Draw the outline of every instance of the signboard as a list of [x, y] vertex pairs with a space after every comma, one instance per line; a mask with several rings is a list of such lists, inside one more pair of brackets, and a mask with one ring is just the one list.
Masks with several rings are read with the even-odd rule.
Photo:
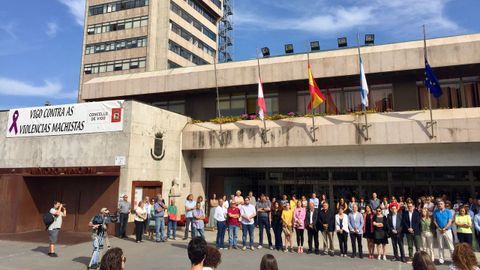
[[116, 156], [115, 159], [115, 166], [122, 166], [126, 165], [126, 157], [124, 156]]
[[44, 136], [95, 133], [118, 131], [123, 131], [123, 100], [117, 100], [115, 101], [93, 102], [87, 103], [71, 104], [51, 106], [14, 109], [10, 110], [8, 120], [6, 137], [21, 137]]

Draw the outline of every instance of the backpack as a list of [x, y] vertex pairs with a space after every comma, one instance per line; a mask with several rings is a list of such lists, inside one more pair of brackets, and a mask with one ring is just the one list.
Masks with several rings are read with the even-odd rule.
[[43, 220], [44, 224], [48, 227], [49, 226], [54, 222], [54, 216], [49, 212], [48, 212], [43, 215]]

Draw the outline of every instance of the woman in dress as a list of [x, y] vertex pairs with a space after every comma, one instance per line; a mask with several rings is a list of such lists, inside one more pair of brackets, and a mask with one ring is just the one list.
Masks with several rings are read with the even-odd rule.
[[336, 206], [336, 210], [338, 211], [340, 207], [344, 207], [342, 208], [346, 209], [348, 208], [348, 206], [344, 198], [342, 197], [340, 197], [339, 201]]
[[293, 210], [290, 209], [290, 204], [288, 203], [284, 205], [284, 208], [282, 212], [281, 219], [282, 219], [283, 231], [285, 235], [285, 245], [284, 252], [289, 252], [287, 251], [293, 252], [292, 232], [293, 230]]
[[345, 257], [347, 256], [347, 244], [349, 229], [348, 225], [349, 225], [348, 217], [344, 212], [344, 208], [340, 207], [338, 211], [338, 214], [335, 215], [335, 231], [336, 231], [339, 242], [340, 250], [340, 256]]
[[376, 214], [373, 219], [374, 233], [374, 243], [376, 244], [378, 255], [378, 260], [387, 260], [386, 258], [385, 251], [386, 253], [386, 248], [385, 248], [388, 243], [387, 224], [387, 218], [382, 214], [382, 210], [380, 207], [376, 209]]
[[212, 196], [212, 197], [209, 202], [210, 207], [209, 218], [208, 224], [211, 229], [212, 227], [214, 231], [216, 227], [216, 220], [214, 219], [215, 211], [216, 207], [217, 207], [219, 202], [218, 201], [216, 194], [214, 193]]
[[374, 258], [375, 243], [374, 242], [374, 232], [373, 219], [375, 215], [370, 205], [366, 205], [365, 207], [364, 220], [364, 232], [363, 237], [367, 239], [368, 255], [369, 260]]
[[278, 201], [274, 201], [276, 202], [272, 203], [273, 207], [271, 214], [272, 221], [271, 222], [271, 227], [273, 228], [275, 239], [275, 249], [278, 251], [282, 250], [283, 246], [282, 239], [282, 209]]
[[147, 218], [147, 213], [145, 209], [145, 204], [143, 200], [138, 203], [138, 205], [135, 210], [135, 217], [134, 219], [135, 225], [136, 243], [143, 242], [142, 238], [144, 226], [144, 223]]
[[297, 245], [298, 249], [297, 252], [299, 253], [303, 253], [304, 235], [305, 225], [304, 225], [306, 213], [306, 209], [303, 205], [301, 201], [299, 200], [294, 211], [294, 226], [296, 233]]
[[148, 227], [148, 236], [150, 240], [152, 240], [154, 239], [155, 231], [155, 219], [153, 218], [155, 213], [154, 207], [153, 207], [155, 203], [155, 199], [151, 199], [151, 203], [152, 207], [150, 207], [150, 217]]

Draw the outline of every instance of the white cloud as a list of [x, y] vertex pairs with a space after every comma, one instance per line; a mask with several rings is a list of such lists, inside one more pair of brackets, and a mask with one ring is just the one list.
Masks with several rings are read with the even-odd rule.
[[[312, 9], [306, 0], [295, 1], [296, 6], [285, 2], [285, 7], [282, 7], [284, 0], [279, 0], [275, 6], [282, 14], [278, 16], [273, 16], [269, 8], [267, 13], [259, 12], [258, 6], [245, 3], [238, 5], [234, 17], [234, 23], [238, 28], [246, 30], [253, 29], [276, 30], [291, 30], [309, 32], [317, 34], [339, 34], [343, 31], [356, 30], [369, 27], [399, 35], [414, 31], [421, 34], [421, 24], [427, 24], [430, 33], [436, 34], [461, 30], [461, 27], [445, 15], [446, 5], [452, 0], [362, 0], [352, 1], [348, 0], [338, 1], [319, 1], [321, 5], [315, 5]], [[261, 2], [268, 3], [264, 0], [256, 0]]]
[[8, 22], [10, 23], [0, 23], [0, 32], [4, 32], [6, 35], [7, 36], [12, 39], [17, 39], [17, 37], [15, 33], [16, 27], [14, 23], [12, 22]]
[[45, 80], [43, 85], [35, 85], [25, 82], [3, 77], [0, 77], [0, 95], [11, 96], [22, 96], [39, 97], [43, 97], [53, 99], [62, 99], [75, 98], [77, 95], [77, 91], [72, 91], [68, 92], [63, 90], [63, 87], [61, 83], [55, 81]]
[[46, 35], [50, 37], [51, 38], [55, 37], [59, 29], [59, 27], [57, 23], [55, 22], [48, 22], [47, 25]]
[[85, 7], [85, 0], [57, 0], [61, 3], [67, 6], [69, 10], [69, 11], [74, 17], [77, 23], [78, 24], [82, 26], [84, 25]]

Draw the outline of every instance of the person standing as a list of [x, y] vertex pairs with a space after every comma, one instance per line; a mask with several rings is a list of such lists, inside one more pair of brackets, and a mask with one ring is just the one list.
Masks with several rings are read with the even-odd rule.
[[459, 242], [460, 243], [467, 243], [472, 246], [472, 233], [473, 235], [472, 228], [472, 221], [470, 216], [467, 212], [468, 208], [466, 207], [459, 207], [459, 212], [455, 218], [455, 222], [457, 227], [457, 234]]
[[224, 242], [225, 234], [227, 225], [226, 222], [227, 213], [227, 209], [223, 208], [223, 199], [219, 199], [218, 204], [214, 212], [215, 214], [214, 218], [217, 226], [216, 247], [218, 249], [225, 249]]
[[189, 243], [187, 248], [188, 256], [189, 259], [191, 263], [191, 270], [202, 270], [203, 268], [203, 264], [207, 255], [208, 245], [207, 247], [207, 243], [204, 238], [198, 237], [194, 237]]
[[[342, 257], [346, 257], [347, 255], [347, 243], [349, 227], [349, 216], [347, 216], [344, 212], [344, 208], [340, 207], [338, 211], [338, 214], [335, 215], [335, 228], [339, 242], [340, 250], [340, 256]], [[352, 239], [352, 243], [353, 245], [353, 241]], [[354, 255], [351, 256], [354, 257]]]
[[289, 201], [290, 205], [290, 209], [294, 210], [297, 206], [297, 202], [298, 200], [296, 194], [293, 194], [291, 200]]
[[403, 223], [403, 231], [406, 236], [408, 248], [409, 255], [409, 259], [412, 260], [414, 255], [413, 250], [413, 246], [415, 246], [415, 252], [418, 252], [420, 250], [421, 242], [420, 216], [419, 212], [415, 208], [413, 201], [407, 201], [407, 211], [404, 211], [402, 219]]
[[150, 198], [149, 196], [145, 196], [144, 201], [145, 205], [145, 209], [147, 213], [147, 218], [144, 223], [144, 235], [145, 233], [148, 237], [148, 232], [149, 222], [151, 218], [154, 218], [151, 215], [151, 210], [153, 206], [154, 205], [150, 204]]
[[373, 211], [374, 208], [375, 210], [379, 207], [381, 202], [380, 201], [377, 197], [377, 193], [373, 192], [372, 195], [372, 197], [369, 203]]
[[368, 258], [373, 260], [374, 256], [375, 245], [374, 240], [374, 228], [373, 223], [374, 213], [370, 205], [366, 205], [365, 207], [365, 211], [363, 215], [364, 223], [363, 233], [363, 237], [367, 239], [368, 254], [369, 254]]
[[242, 224], [242, 241], [243, 245], [242, 250], [246, 250], [247, 246], [246, 245], [247, 234], [248, 232], [249, 240], [249, 249], [254, 250], [254, 218], [256, 215], [256, 211], [254, 206], [250, 204], [250, 200], [247, 196], [244, 200], [244, 204], [240, 207], [240, 212], [241, 216], [240, 221]]
[[298, 248], [297, 252], [299, 253], [303, 253], [304, 238], [305, 222], [306, 215], [306, 211], [305, 207], [303, 207], [302, 201], [298, 199], [296, 207], [294, 211], [294, 227], [296, 232], [297, 248]]
[[[397, 205], [390, 205], [391, 212], [387, 218], [388, 220], [388, 229], [389, 235], [392, 240], [393, 249], [394, 253], [394, 257], [393, 261], [397, 261], [406, 262], [405, 258], [404, 247], [402, 225], [402, 216], [398, 212]], [[399, 255], [399, 250], [400, 248], [400, 258]]]
[[292, 234], [293, 230], [293, 210], [290, 209], [290, 204], [287, 202], [284, 206], [284, 208], [282, 212], [282, 229], [285, 235], [285, 245], [284, 252], [289, 252], [287, 251], [293, 252]]
[[194, 230], [194, 233], [195, 237], [200, 237], [205, 238], [204, 227], [205, 212], [202, 208], [202, 205], [200, 201], [197, 201], [196, 205], [196, 209], [193, 212], [193, 217], [194, 219], [192, 225], [192, 230]]
[[119, 220], [120, 223], [119, 228], [119, 234], [120, 238], [127, 238], [126, 234], [128, 221], [129, 217], [129, 214], [131, 210], [131, 205], [129, 201], [128, 203], [128, 197], [125, 193], [122, 198], [122, 200], [120, 200], [118, 204]]
[[[335, 229], [335, 218], [333, 210], [329, 209], [329, 204], [325, 202], [323, 206], [318, 215], [318, 221], [317, 219], [318, 226], [317, 226], [322, 233], [323, 243], [323, 252], [326, 256], [326, 254], [334, 255], [333, 237]], [[346, 206], [345, 204], [344, 210]]]
[[178, 220], [177, 213], [177, 208], [175, 204], [175, 200], [176, 199], [172, 198], [170, 200], [170, 204], [167, 209], [168, 213], [167, 235], [167, 239], [170, 239], [170, 235], [172, 236], [171, 238], [172, 240], [176, 240], [177, 220]]
[[374, 218], [373, 217], [374, 235], [374, 243], [376, 244], [378, 255], [378, 260], [387, 260], [385, 252], [386, 252], [386, 246], [388, 243], [388, 227], [387, 218], [383, 215], [383, 211], [379, 206], [376, 210], [376, 214]]
[[315, 254], [319, 255], [319, 248], [318, 231], [317, 227], [318, 219], [318, 209], [315, 208], [314, 203], [315, 202], [310, 202], [308, 208], [306, 212], [305, 221], [305, 226], [307, 230], [308, 244], [309, 250], [308, 248], [307, 254], [311, 254], [313, 252], [312, 247], [312, 241], [314, 242], [315, 252]]
[[[474, 220], [475, 234], [476, 240], [479, 245], [480, 245], [480, 211], [474, 215]], [[480, 207], [476, 207], [479, 209], [480, 209]], [[478, 200], [479, 202], [480, 200], [480, 199]]]
[[237, 236], [239, 229], [240, 208], [237, 208], [236, 200], [232, 200], [230, 204], [230, 206], [227, 211], [227, 219], [229, 228], [229, 249], [234, 248], [232, 249], [237, 249]]
[[444, 243], [446, 243], [447, 247], [452, 255], [454, 249], [453, 242], [453, 237], [451, 229], [451, 225], [453, 221], [453, 218], [450, 210], [445, 208], [445, 202], [442, 200], [438, 200], [438, 207], [433, 213], [433, 221], [436, 229], [436, 233], [438, 241], [439, 253], [439, 263], [442, 264], [444, 263]]
[[306, 196], [302, 196], [301, 198], [302, 206], [303, 207], [306, 209], [308, 208], [308, 199], [307, 201]]
[[55, 251], [55, 246], [58, 240], [58, 236], [62, 226], [63, 218], [66, 217], [66, 209], [63, 204], [58, 201], [54, 201], [53, 207], [49, 210], [49, 215], [50, 213], [53, 217], [53, 223], [50, 224], [47, 228], [48, 235], [49, 239], [49, 249], [48, 256], [53, 257], [58, 257], [57, 253]]
[[147, 218], [147, 211], [146, 213], [144, 201], [140, 201], [137, 206], [135, 210], [135, 219], [134, 217], [135, 227], [136, 243], [138, 243], [143, 242], [142, 238], [143, 234], [144, 223]]
[[248, 196], [248, 197], [250, 200], [250, 204], [254, 206], [256, 206], [257, 201], [256, 200], [255, 196], [254, 196], [252, 191], [249, 191]]
[[275, 249], [278, 251], [282, 250], [283, 246], [282, 239], [282, 211], [283, 211], [278, 201], [273, 202], [273, 209], [271, 212], [271, 224], [274, 232], [275, 242]]
[[352, 205], [352, 212], [348, 215], [348, 219], [349, 223], [348, 226], [350, 233], [351, 242], [352, 248], [352, 257], [353, 259], [356, 255], [357, 247], [358, 245], [358, 254], [359, 258], [363, 258], [362, 241], [362, 237], [364, 229], [364, 220], [363, 216], [358, 210], [359, 208], [357, 204], [353, 204], [355, 205]]
[[244, 204], [244, 199], [241, 195], [241, 191], [239, 190], [237, 190], [235, 195], [234, 199], [236, 203], [239, 207]]
[[215, 193], [214, 193], [209, 201], [209, 206], [210, 206], [209, 210], [209, 214], [208, 227], [211, 228], [215, 229], [216, 226], [217, 228], [216, 224], [215, 217], [214, 219], [216, 209], [219, 204], [219, 202]]
[[257, 212], [257, 222], [259, 229], [259, 244], [258, 249], [261, 249], [263, 244], [263, 231], [265, 227], [268, 241], [269, 249], [273, 249], [270, 228], [270, 220], [271, 204], [270, 202], [266, 200], [266, 196], [263, 194], [261, 194], [260, 199], [256, 204]]
[[434, 256], [433, 243], [434, 239], [433, 235], [434, 229], [434, 225], [432, 220], [430, 217], [430, 213], [428, 209], [423, 207], [421, 211], [420, 226], [422, 241], [422, 250], [426, 252], [430, 256], [432, 261], [434, 261]]
[[229, 201], [227, 200], [227, 196], [225, 195], [223, 195], [223, 205], [222, 205], [225, 210], [228, 210], [229, 206]]
[[313, 202], [315, 209], [318, 209], [320, 202], [318, 198], [317, 199], [317, 194], [314, 192], [309, 200], [309, 202]]
[[189, 194], [186, 199], [185, 204], [185, 215], [186, 219], [185, 228], [185, 232], [183, 240], [184, 240], [188, 239], [188, 235], [189, 229], [191, 229], [191, 234], [192, 240], [194, 237], [194, 232], [193, 228], [190, 228], [192, 224], [194, 220], [193, 215], [193, 211], [194, 211], [196, 207], [196, 203], [193, 199], [193, 194]]
[[167, 209], [167, 206], [166, 206], [161, 194], [158, 194], [157, 197], [156, 201], [154, 205], [154, 214], [155, 224], [156, 242], [163, 242], [165, 241], [164, 236], [165, 222], [164, 218], [165, 214], [165, 209]]

